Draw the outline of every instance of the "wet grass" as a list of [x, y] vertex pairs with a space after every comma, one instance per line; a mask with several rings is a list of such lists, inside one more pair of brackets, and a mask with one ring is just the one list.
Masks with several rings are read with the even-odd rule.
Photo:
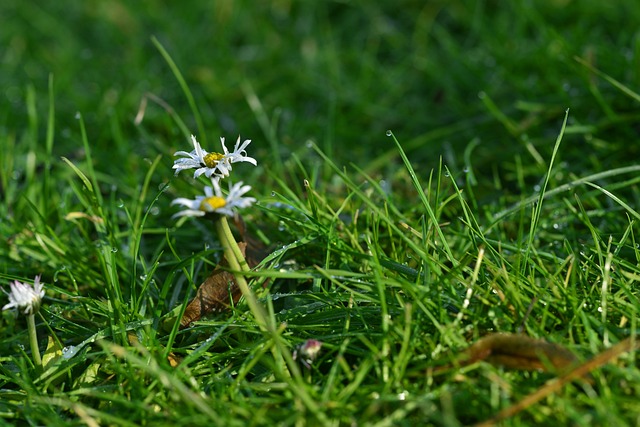
[[[461, 367], [452, 362], [474, 341], [491, 332], [520, 333], [561, 344], [584, 361], [636, 333], [640, 250], [636, 239], [638, 214], [638, 36], [634, 3], [568, 2], [440, 2], [417, 6], [409, 2], [217, 2], [179, 7], [157, 3], [91, 2], [42, 6], [10, 0], [1, 5], [3, 54], [0, 118], [0, 279], [5, 290], [11, 280], [29, 281], [41, 273], [47, 292], [36, 320], [45, 369], [32, 366], [24, 317], [5, 310], [0, 321], [0, 420], [35, 425], [465, 425], [484, 421], [542, 387], [554, 376], [546, 372], [514, 371], [483, 362]], [[234, 168], [259, 202], [242, 213], [250, 236], [260, 242], [267, 256], [253, 276], [254, 290], [272, 322], [281, 326], [277, 336], [263, 333], [243, 300], [227, 312], [206, 316], [183, 330], [172, 328], [176, 314], [221, 258], [221, 246], [210, 223], [196, 220], [175, 221], [172, 199], [198, 195], [202, 183], [172, 172], [173, 152], [188, 149], [191, 132], [211, 151], [220, 137], [252, 139], [249, 154], [258, 160], [258, 168]], [[549, 424], [634, 425], [640, 415], [637, 360], [632, 350], [593, 372], [594, 383], [575, 382], [508, 419], [510, 425]], [[280, 344], [293, 351], [310, 338], [324, 343], [310, 367], [289, 368], [279, 363]]]

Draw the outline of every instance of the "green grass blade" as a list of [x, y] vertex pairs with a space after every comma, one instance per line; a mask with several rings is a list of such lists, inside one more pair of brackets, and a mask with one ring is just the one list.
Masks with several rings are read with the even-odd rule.
[[[198, 108], [192, 93], [177, 65], [173, 60], [169, 54], [156, 37], [152, 37], [152, 41], [167, 63], [179, 84], [187, 100], [196, 121], [198, 132], [197, 139], [205, 146], [207, 142], [207, 133]], [[191, 133], [185, 133], [185, 137], [188, 139]], [[187, 129], [183, 129], [184, 132]]]
[[455, 265], [457, 265], [457, 261], [452, 252], [430, 204], [426, 197], [424, 190], [414, 170], [412, 165], [398, 140], [391, 131], [387, 131], [387, 136], [391, 137], [396, 145], [405, 166], [411, 178], [412, 182], [431, 223], [428, 228], [432, 227], [435, 231], [449, 260]]

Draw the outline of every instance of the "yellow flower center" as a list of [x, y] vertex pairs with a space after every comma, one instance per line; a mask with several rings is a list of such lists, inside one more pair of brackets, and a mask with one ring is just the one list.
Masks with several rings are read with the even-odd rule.
[[201, 201], [199, 209], [205, 212], [211, 212], [211, 210], [215, 210], [223, 207], [227, 204], [224, 198], [215, 196], [205, 198]]
[[216, 166], [217, 162], [223, 159], [225, 155], [218, 153], [213, 152], [205, 155], [203, 160], [204, 160], [205, 165], [209, 168], [213, 168]]

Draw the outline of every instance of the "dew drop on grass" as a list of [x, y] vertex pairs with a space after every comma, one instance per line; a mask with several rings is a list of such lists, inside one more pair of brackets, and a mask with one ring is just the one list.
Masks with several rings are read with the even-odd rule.
[[380, 180], [379, 183], [378, 183], [380, 187], [385, 194], [391, 194], [392, 190], [392, 188], [391, 183], [386, 180]]
[[62, 355], [64, 359], [69, 359], [76, 355], [78, 352], [82, 347], [83, 346], [67, 346], [69, 347], [64, 347], [62, 350]]
[[78, 120], [82, 117], [81, 116], [80, 112], [76, 112], [75, 117], [76, 120]]
[[393, 134], [391, 130], [387, 130], [386, 132], [386, 136], [390, 137], [390, 136], [394, 135]]
[[111, 252], [115, 253], [118, 252], [118, 248], [114, 247], [112, 247], [111, 250]]
[[148, 276], [145, 274], [144, 275], [140, 275], [139, 278], [144, 281], [145, 280], [146, 280]]
[[276, 196], [276, 192], [274, 191], [271, 192], [271, 197], [275, 197]]

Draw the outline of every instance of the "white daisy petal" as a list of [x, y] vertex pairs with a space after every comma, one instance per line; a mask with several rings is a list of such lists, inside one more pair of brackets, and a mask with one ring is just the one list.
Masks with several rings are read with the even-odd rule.
[[194, 151], [198, 159], [203, 159], [206, 154], [208, 154], [207, 152], [203, 150], [198, 142], [195, 137], [196, 136], [191, 135], [192, 142], [194, 146]]
[[177, 213], [172, 216], [174, 218], [184, 216], [199, 217], [203, 216], [207, 213], [199, 210], [187, 209]]
[[177, 204], [189, 207], [191, 207], [193, 201], [189, 199], [185, 198], [176, 198], [178, 199], [174, 199], [171, 203], [171, 205]]
[[221, 145], [222, 145], [225, 156], [229, 154], [229, 152], [227, 148], [226, 147], [225, 143], [225, 139], [224, 137], [220, 137]]
[[[191, 157], [192, 159], [197, 157], [193, 154], [196, 152], [177, 151], [179, 152], [174, 153], [174, 156], [184, 156]], [[186, 159], [178, 159], [181, 160], [188, 160]]]
[[247, 156], [245, 150], [247, 146], [251, 143], [251, 140], [245, 140], [242, 144], [240, 143], [241, 139], [239, 136], [234, 147], [234, 151], [228, 155], [229, 157], [230, 163], [241, 162], [248, 162], [254, 165], [257, 165], [257, 161], [253, 158]]
[[203, 174], [208, 174], [210, 169], [209, 169], [205, 167], [201, 167], [197, 169], [196, 170], [194, 173], [194, 180]]
[[251, 140], [245, 140], [240, 146], [240, 136], [239, 136], [234, 148], [234, 152], [240, 153], [246, 155], [246, 151], [245, 150], [247, 146], [251, 143]]

